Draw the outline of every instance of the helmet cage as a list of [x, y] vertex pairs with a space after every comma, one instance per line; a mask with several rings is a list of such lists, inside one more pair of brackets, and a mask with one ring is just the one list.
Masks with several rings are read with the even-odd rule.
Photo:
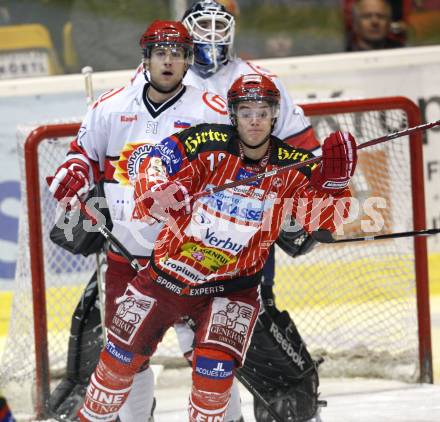
[[192, 8], [185, 14], [183, 22], [191, 34], [195, 47], [195, 61], [197, 68], [202, 74], [215, 73], [218, 69], [220, 65], [224, 64], [233, 57], [233, 46], [235, 31], [235, 20], [232, 14], [228, 13], [224, 7], [216, 2], [208, 1], [203, 1], [194, 4]]

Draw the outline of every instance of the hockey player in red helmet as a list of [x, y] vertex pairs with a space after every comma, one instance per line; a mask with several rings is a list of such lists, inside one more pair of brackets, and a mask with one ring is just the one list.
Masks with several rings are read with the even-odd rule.
[[[140, 41], [149, 78], [141, 84], [132, 84], [104, 93], [89, 110], [67, 156], [50, 181], [49, 189], [56, 200], [73, 206], [80, 200], [85, 200], [92, 186], [102, 182], [111, 217], [112, 233], [120, 239], [129, 252], [145, 265], [150, 257], [156, 237], [162, 226], [158, 221], [147, 222], [139, 221], [133, 213], [134, 206], [133, 191], [140, 164], [156, 143], [177, 130], [207, 121], [228, 124], [226, 101], [218, 97], [215, 109], [205, 102], [204, 95], [215, 95], [181, 83], [185, 74], [192, 62], [193, 48], [191, 37], [181, 22], [167, 21], [154, 21], [146, 30]], [[130, 394], [117, 415], [121, 422], [152, 421], [153, 384], [154, 380], [146, 359], [136, 369]], [[105, 326], [109, 328], [112, 314], [117, 310], [126, 287], [135, 274], [129, 263], [117, 250], [110, 248], [107, 252], [107, 269], [105, 275]], [[130, 354], [110, 340], [105, 347], [106, 360], [92, 377], [92, 388], [100, 388], [95, 382], [103, 370], [112, 375], [114, 365], [123, 364], [129, 366], [132, 361]], [[70, 405], [76, 397], [76, 406], [67, 406], [65, 398], [68, 392], [60, 386], [56, 400], [50, 400], [54, 405], [53, 413], [77, 409], [79, 390], [73, 390]], [[100, 411], [105, 412], [113, 406], [103, 402], [101, 410], [97, 410], [89, 396], [86, 401], [83, 411], [84, 418], [100, 419]], [[118, 394], [118, 379], [113, 379], [114, 383], [105, 394]], [[80, 387], [76, 378], [72, 384], [79, 388], [89, 380], [89, 372], [86, 379], [82, 378]], [[76, 372], [77, 361], [82, 361], [75, 356], [74, 363]], [[90, 362], [90, 356], [84, 356], [84, 361]], [[71, 420], [63, 413], [62, 418]]]
[[[118, 306], [109, 316], [108, 339], [117, 354], [111, 354], [107, 347], [102, 353], [97, 369], [92, 376], [84, 405], [80, 412], [81, 421], [113, 420], [130, 390], [133, 378], [140, 366], [151, 357], [166, 331], [184, 316], [194, 320], [195, 335], [192, 365], [192, 386], [188, 407], [188, 421], [223, 421], [230, 395], [234, 372], [243, 364], [260, 309], [258, 290], [262, 270], [271, 246], [277, 237], [286, 212], [295, 215], [299, 212], [306, 231], [323, 230], [335, 231], [348, 211], [349, 190], [347, 186], [356, 166], [356, 144], [350, 133], [334, 132], [324, 141], [322, 163], [316, 166], [277, 172], [282, 167], [303, 161], [313, 155], [306, 150], [290, 147], [271, 134], [278, 115], [279, 91], [269, 79], [261, 74], [243, 75], [228, 91], [228, 104], [232, 124], [202, 123], [169, 136], [153, 147], [141, 165], [135, 184], [135, 215], [142, 221], [160, 220], [164, 221], [148, 265], [133, 278], [117, 301]], [[207, 194], [192, 202], [191, 197], [202, 190], [221, 186], [232, 180], [239, 180], [262, 172], [269, 175], [257, 182]], [[117, 399], [106, 405], [110, 394]], [[279, 149], [287, 152], [280, 158]], [[99, 409], [98, 416], [93, 409]]]

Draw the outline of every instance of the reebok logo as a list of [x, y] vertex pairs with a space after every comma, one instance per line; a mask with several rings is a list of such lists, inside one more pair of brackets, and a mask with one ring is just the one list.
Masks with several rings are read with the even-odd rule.
[[282, 348], [299, 368], [304, 371], [304, 365], [305, 363], [302, 357], [295, 351], [290, 343], [284, 336], [281, 332], [276, 324], [272, 323], [270, 328], [270, 332], [271, 332], [274, 338]]

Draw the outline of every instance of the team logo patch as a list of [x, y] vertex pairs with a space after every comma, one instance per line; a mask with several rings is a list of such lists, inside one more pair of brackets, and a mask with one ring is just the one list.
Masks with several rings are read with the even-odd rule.
[[206, 358], [199, 355], [196, 360], [195, 372], [200, 375], [204, 377], [215, 379], [223, 379], [231, 377], [233, 374], [233, 361], [228, 361], [212, 359]]
[[202, 97], [204, 103], [209, 107], [215, 111], [222, 115], [227, 115], [228, 113], [227, 108], [227, 104], [226, 102], [221, 96], [207, 92], [205, 92]]
[[152, 144], [145, 142], [138, 142], [134, 143], [126, 143], [120, 154], [119, 159], [110, 163], [115, 167], [114, 178], [116, 180], [122, 185], [130, 185], [136, 178], [138, 174], [140, 166], [145, 158], [152, 149]]
[[251, 323], [254, 319], [254, 315], [257, 309], [253, 306], [239, 301], [231, 301], [226, 298], [213, 298], [211, 316], [206, 334], [205, 341], [211, 343], [221, 344], [230, 349], [241, 357], [244, 356], [247, 346]]
[[119, 305], [113, 317], [109, 328], [109, 332], [123, 343], [127, 344], [131, 344], [135, 335], [155, 304], [156, 300], [148, 296], [142, 294], [132, 286], [129, 284], [123, 296], [116, 299], [116, 304]]

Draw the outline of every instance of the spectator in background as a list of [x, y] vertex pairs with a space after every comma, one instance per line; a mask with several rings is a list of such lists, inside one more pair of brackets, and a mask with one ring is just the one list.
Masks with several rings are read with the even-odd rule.
[[347, 44], [346, 51], [362, 51], [380, 49], [395, 48], [404, 46], [403, 41], [391, 36], [392, 10], [391, 4], [386, 0], [355, 0], [352, 5], [352, 31]]

